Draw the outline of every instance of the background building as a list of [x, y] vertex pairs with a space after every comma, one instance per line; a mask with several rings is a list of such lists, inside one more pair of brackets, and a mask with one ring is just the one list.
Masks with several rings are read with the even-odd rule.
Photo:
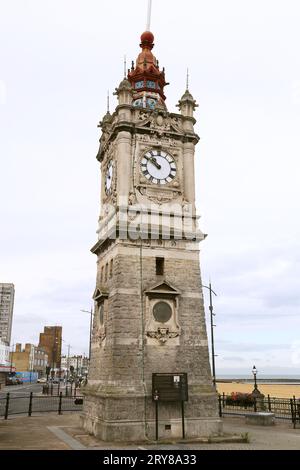
[[43, 349], [48, 355], [48, 363], [54, 370], [55, 368], [60, 369], [61, 367], [61, 359], [62, 337], [62, 326], [46, 326], [43, 333], [40, 333], [39, 348]]
[[80, 355], [68, 356], [65, 355], [61, 357], [61, 369], [68, 370], [70, 370], [71, 365], [72, 366], [74, 367], [74, 372], [78, 375], [85, 375], [88, 371], [88, 357]]
[[14, 364], [16, 372], [36, 372], [40, 376], [45, 375], [46, 371], [46, 367], [48, 364], [48, 355], [45, 350], [32, 344], [26, 343], [24, 349], [22, 349], [22, 344], [18, 343], [15, 349], [10, 355], [10, 363]]
[[0, 388], [5, 385], [5, 380], [11, 369], [11, 366], [9, 358], [9, 346], [7, 345], [0, 339]]
[[9, 346], [11, 338], [12, 322], [14, 302], [14, 294], [15, 290], [14, 288], [14, 284], [6, 283], [0, 283], [0, 338]]
[[49, 365], [48, 360], [48, 356], [47, 352], [43, 349], [35, 345], [34, 350], [34, 354], [33, 371], [38, 373], [38, 377], [44, 376], [46, 373], [46, 366]]
[[28, 372], [33, 370], [34, 356], [34, 350], [35, 346], [29, 343], [25, 344], [25, 348], [23, 349], [22, 350], [22, 345], [21, 343], [17, 343], [15, 347], [15, 351], [11, 352], [10, 355], [10, 359], [11, 363], [13, 363], [15, 367], [17, 372]]

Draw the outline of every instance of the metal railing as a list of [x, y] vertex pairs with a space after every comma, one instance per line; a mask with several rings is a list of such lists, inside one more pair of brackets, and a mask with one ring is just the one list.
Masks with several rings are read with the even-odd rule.
[[78, 387], [74, 384], [67, 385], [63, 387], [59, 384], [47, 383], [43, 385], [42, 390], [43, 395], [59, 396], [61, 392], [64, 396], [75, 396], [79, 394], [80, 396], [80, 387]]
[[271, 397], [269, 395], [256, 398], [249, 395], [243, 397], [242, 394], [224, 395], [219, 395], [219, 413], [221, 417], [224, 415], [243, 415], [245, 416], [250, 413], [257, 412], [269, 412], [274, 413], [276, 419], [291, 420], [295, 428], [297, 424], [300, 424], [300, 399], [296, 399], [294, 395], [291, 399]]
[[61, 391], [58, 396], [36, 395], [35, 396], [32, 391], [29, 396], [12, 396], [8, 392], [5, 397], [0, 397], [0, 416], [7, 420], [10, 415], [22, 415], [26, 414], [30, 416], [35, 413], [39, 414], [45, 412], [56, 412], [60, 414], [67, 411], [77, 412], [82, 410], [83, 402], [83, 397], [72, 395], [64, 396]]

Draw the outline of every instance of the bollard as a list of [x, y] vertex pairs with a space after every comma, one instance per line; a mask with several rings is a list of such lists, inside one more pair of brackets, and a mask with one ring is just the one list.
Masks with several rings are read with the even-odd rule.
[[60, 392], [59, 399], [59, 403], [58, 414], [61, 415], [62, 413], [62, 392]]
[[28, 416], [31, 417], [32, 413], [32, 408], [33, 396], [33, 392], [31, 392], [30, 395], [29, 403]]

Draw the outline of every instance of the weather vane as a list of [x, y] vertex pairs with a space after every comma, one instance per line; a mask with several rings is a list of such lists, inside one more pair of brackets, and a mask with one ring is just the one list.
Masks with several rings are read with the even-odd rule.
[[148, 7], [147, 18], [146, 31], [150, 31], [151, 25], [151, 21], [152, 5], [152, 0], [148, 0]]

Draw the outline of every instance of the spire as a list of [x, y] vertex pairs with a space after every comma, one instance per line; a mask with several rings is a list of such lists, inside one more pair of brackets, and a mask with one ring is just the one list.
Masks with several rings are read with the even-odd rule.
[[107, 114], [110, 114], [110, 100], [109, 89], [107, 92]]
[[124, 56], [124, 79], [128, 78], [127, 77], [127, 58], [125, 54]]
[[109, 123], [111, 119], [110, 108], [110, 94], [108, 89], [107, 94], [107, 111], [102, 121], [103, 122], [99, 124], [101, 125], [105, 125], [108, 121]]
[[187, 69], [186, 90], [184, 94], [177, 105], [176, 105], [184, 116], [191, 117], [193, 117], [194, 112], [196, 108], [198, 105], [189, 90], [189, 77], [190, 77], [189, 73], [189, 69]]

